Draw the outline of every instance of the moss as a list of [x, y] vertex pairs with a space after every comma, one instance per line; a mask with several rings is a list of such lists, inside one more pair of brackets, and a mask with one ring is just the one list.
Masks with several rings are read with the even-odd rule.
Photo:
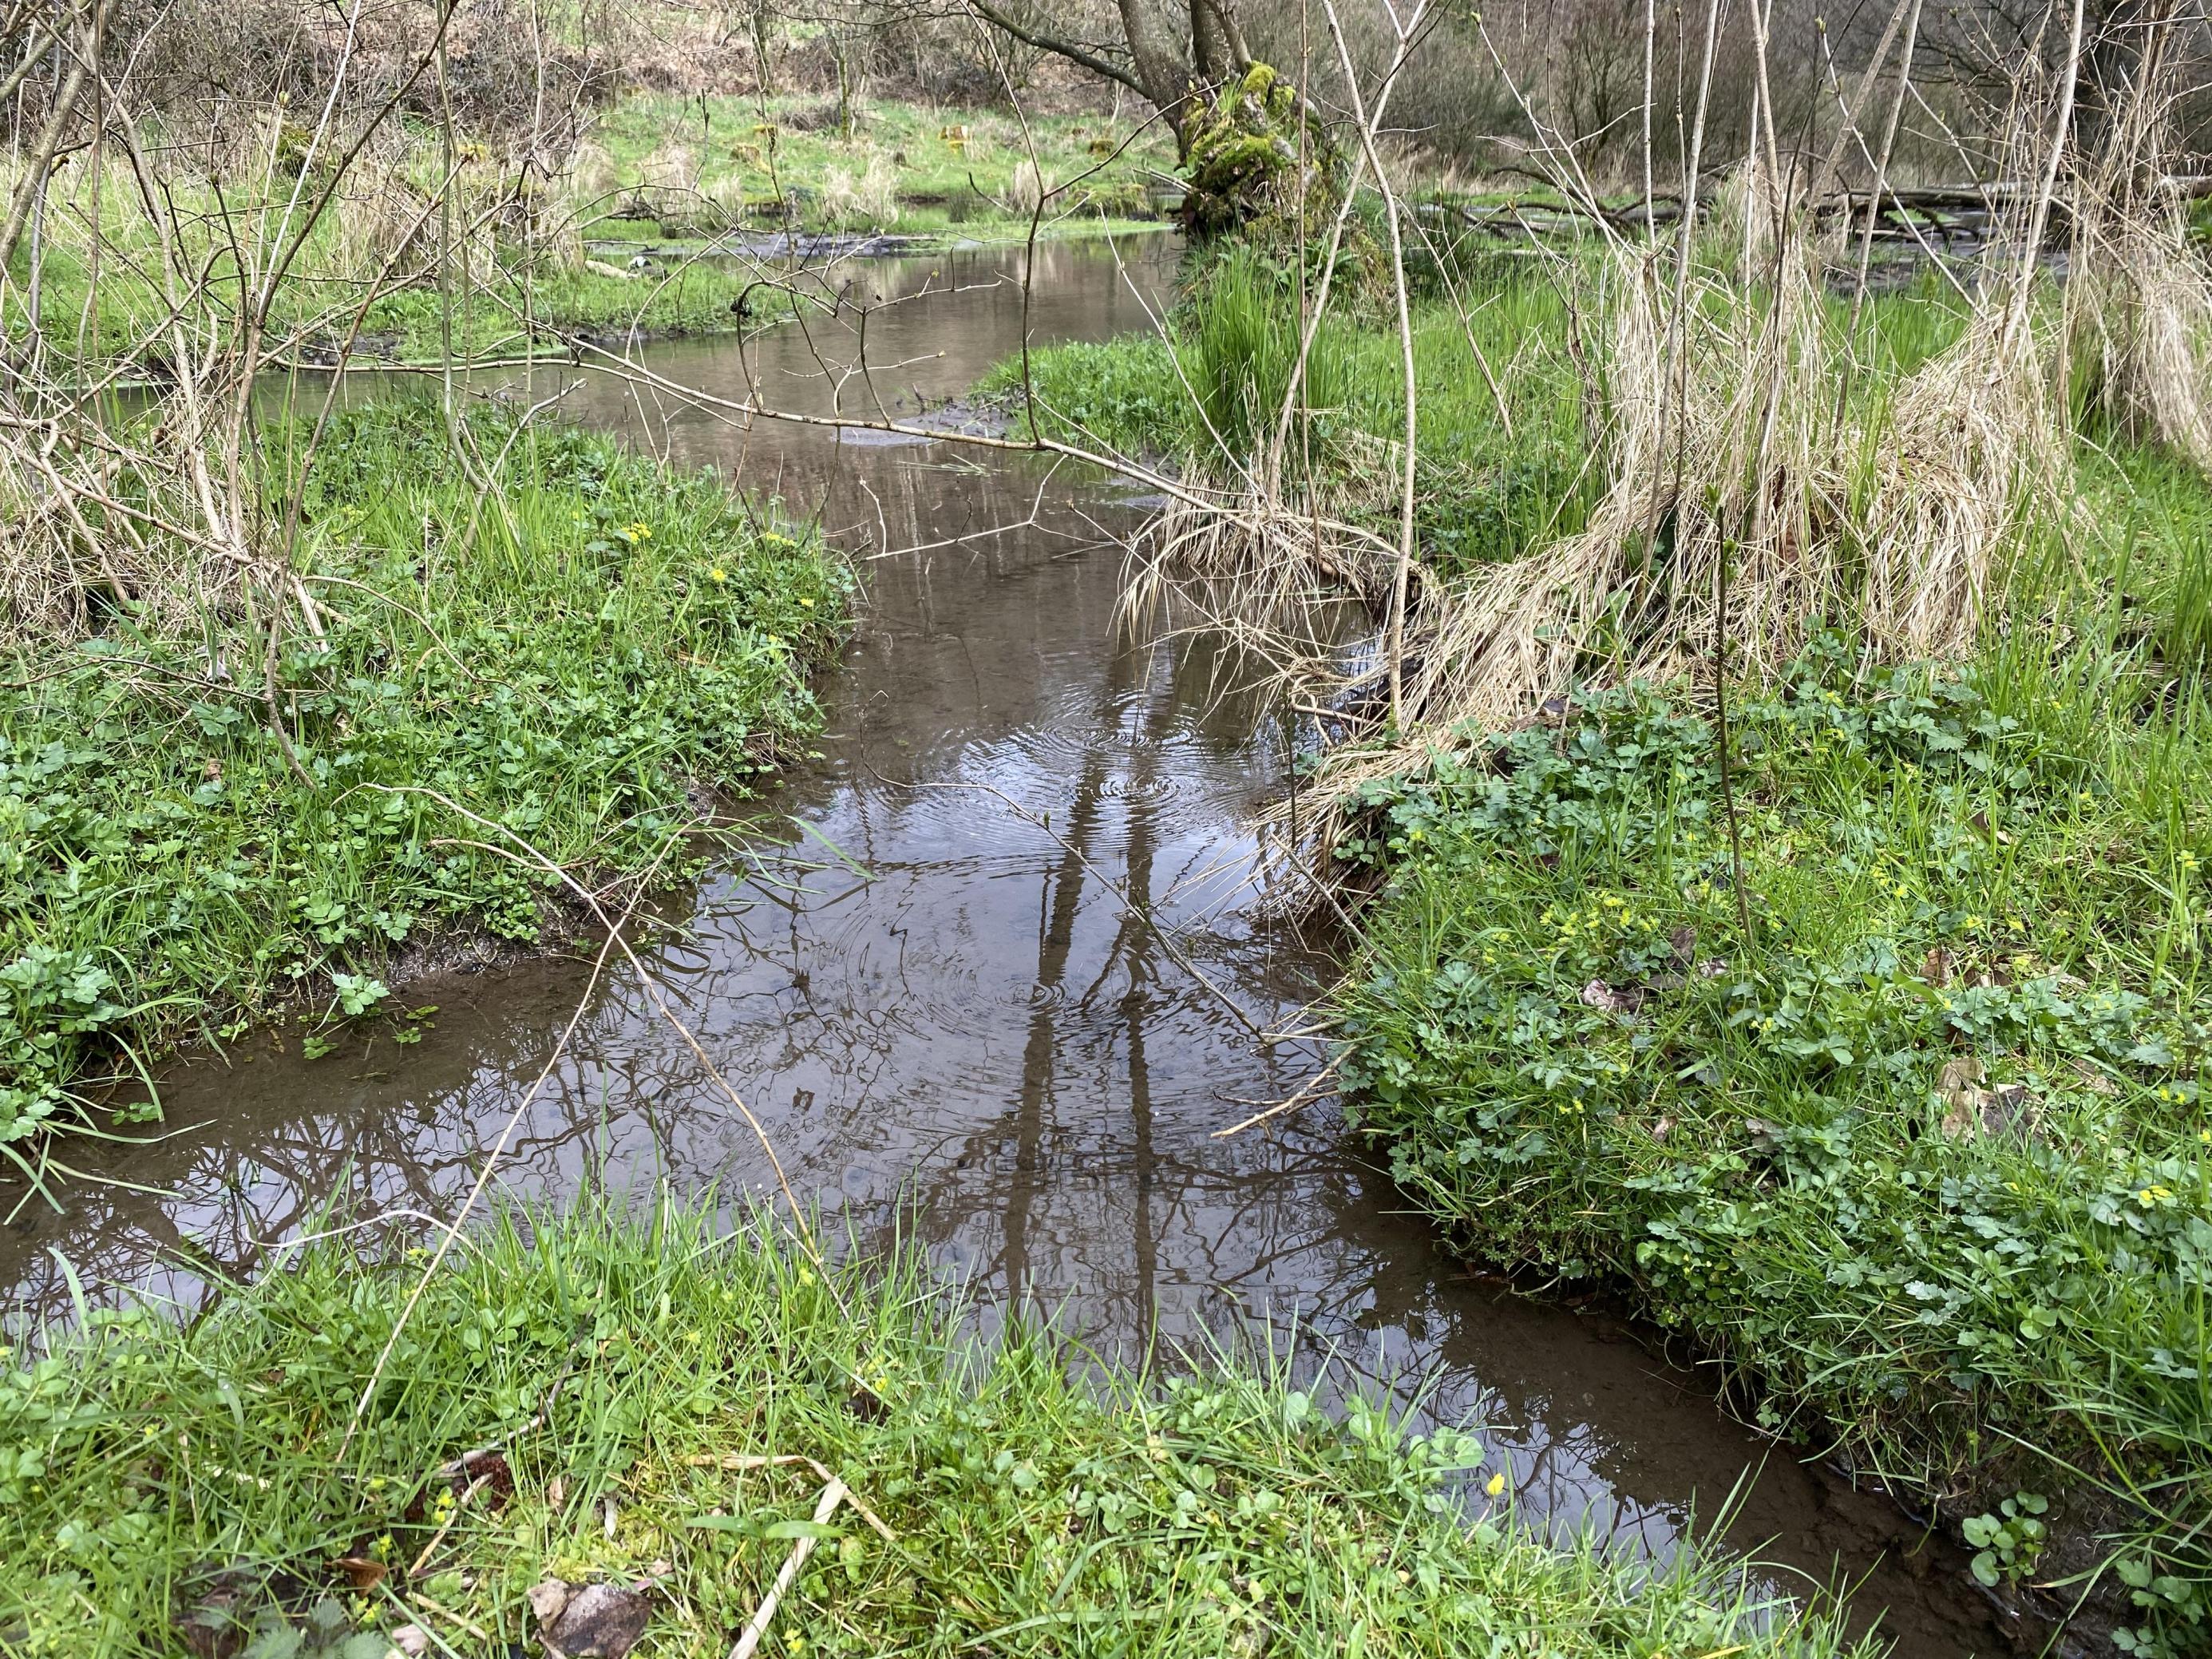
[[[1303, 113], [1296, 88], [1267, 64], [1254, 64], [1235, 86], [1224, 89], [1211, 105], [1200, 105], [1187, 118], [1185, 170], [1189, 186], [1179, 216], [1187, 232], [1200, 238], [1224, 235], [1271, 218], [1287, 222], [1296, 216], [1302, 191], [1309, 222], [1325, 221], [1334, 211], [1342, 187], [1340, 160], [1322, 124], [1310, 113]], [[1300, 173], [1302, 122], [1304, 126], [1304, 172]]]

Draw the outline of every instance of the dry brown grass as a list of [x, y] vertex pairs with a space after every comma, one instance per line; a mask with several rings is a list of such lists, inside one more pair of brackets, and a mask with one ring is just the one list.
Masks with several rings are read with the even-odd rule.
[[2128, 431], [2169, 444], [2206, 469], [2212, 469], [2212, 270], [2191, 242], [2179, 204], [2163, 201], [2134, 213], [2093, 210], [2080, 217], [2069, 293], [2069, 345], [2078, 372], [2087, 371], [2094, 399]]
[[202, 617], [234, 610], [250, 566], [234, 543], [218, 541], [204, 527], [190, 444], [180, 441], [185, 410], [162, 409], [145, 425], [165, 434], [160, 445], [140, 444], [112, 430], [87, 430], [88, 416], [60, 413], [34, 430], [18, 429], [0, 449], [0, 647], [46, 650], [84, 636], [100, 624], [103, 612], [129, 605], [143, 626], [171, 632], [192, 631]]
[[[1187, 505], [1166, 514], [1132, 567], [1132, 608], [1158, 613], [1166, 593], [1261, 646], [1306, 697], [1333, 697], [1353, 739], [1329, 751], [1308, 811], [1369, 778], [1403, 770], [1427, 747], [1512, 724], [1577, 684], [1702, 675], [1724, 655], [1732, 674], [1767, 675], [1796, 654], [1822, 621], [1856, 627], [1874, 653], [1895, 659], [1955, 655], [1971, 647], [2023, 523], [2060, 501], [2064, 459], [2048, 337], [2008, 286], [1989, 290], [1959, 340], [1907, 375], [1885, 375], [1855, 360], [1838, 312], [1824, 295], [1802, 227], [1784, 221], [1764, 236], [1754, 232], [1682, 271], [1670, 253], [1623, 245], [1583, 276], [1583, 312], [1594, 319], [1589, 405], [1600, 412], [1603, 489], [1580, 531], [1451, 581], [1422, 572], [1407, 629], [1398, 726], [1382, 721], [1388, 664], [1370, 659], [1349, 672], [1329, 595], [1361, 597], [1376, 620], [1393, 550], [1351, 524], [1346, 500], [1268, 489], [1256, 474], [1211, 509]], [[1331, 489], [1358, 493], [1364, 469], [1353, 465]], [[1387, 459], [1364, 488], [1388, 495]]]
[[[1895, 658], [1954, 655], [1971, 647], [2013, 536], [2039, 501], [2054, 500], [2061, 447], [2040, 337], [2007, 306], [1989, 306], [1956, 343], [1909, 375], [1846, 398], [1838, 393], [1853, 365], [1811, 270], [1784, 241], [1769, 283], [1749, 282], [1741, 270], [1698, 272], [1675, 299], [1662, 270], [1626, 254], [1612, 262], [1603, 301], [1612, 330], [1602, 372], [1609, 484], [1581, 532], [1431, 596], [1408, 638], [1406, 705], [1411, 732], [1505, 726], [1580, 682], [1672, 679], [1725, 657], [1732, 671], [1762, 677], [1792, 658], [1821, 620], [1854, 624], [1875, 653]], [[1402, 764], [1388, 745], [1346, 768], [1356, 776]]]
[[894, 224], [898, 217], [897, 170], [889, 155], [872, 147], [854, 167], [832, 166], [825, 171], [821, 196], [823, 216], [829, 224], [841, 229], [880, 229]]

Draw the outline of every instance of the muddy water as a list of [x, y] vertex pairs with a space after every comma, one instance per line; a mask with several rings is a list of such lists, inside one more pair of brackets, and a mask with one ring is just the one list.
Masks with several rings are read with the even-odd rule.
[[[1097, 480], [942, 444], [732, 423], [599, 379], [569, 398], [579, 415], [694, 464], [721, 465], [822, 521], [870, 557], [860, 632], [821, 690], [830, 721], [819, 753], [767, 800], [759, 843], [688, 894], [650, 957], [713, 1061], [762, 1120], [794, 1188], [866, 1246], [908, 1234], [969, 1280], [989, 1319], [1021, 1303], [1048, 1309], [1107, 1355], [1269, 1331], [1343, 1386], [1395, 1387], [1437, 1417], [1482, 1424], [1528, 1510], [1562, 1528], [1590, 1524], [1665, 1554], [1748, 1481], [1729, 1539], [1793, 1588], [1864, 1577], [1854, 1605], [1918, 1656], [2004, 1650], [1955, 1570], [1894, 1511], [1731, 1424], [1698, 1377], [1666, 1363], [1629, 1326], [1514, 1297], [1458, 1269], [1344, 1137], [1333, 1101], [1225, 1140], [1213, 1133], [1302, 1085], [1322, 1062], [1317, 1044], [1255, 1036], [1293, 1028], [1331, 970], [1326, 954], [1267, 921], [1255, 900], [1249, 817], [1282, 786], [1293, 733], [1243, 688], [1246, 664], [1204, 638], [1149, 650], [1117, 642], [1114, 536], [1141, 509]], [[26, 1206], [0, 1237], [0, 1274], [21, 1316], [66, 1310], [65, 1256], [96, 1298], [143, 1293], [195, 1302], [210, 1267], [241, 1274], [327, 1200], [444, 1212], [541, 1068], [587, 983], [583, 963], [564, 959], [430, 980], [404, 995], [441, 1010], [418, 1046], [373, 1036], [312, 1064], [270, 1035], [167, 1080], [168, 1138], [103, 1158], [63, 1214]], [[605, 1185], [765, 1193], [769, 1174], [759, 1142], [683, 1042], [619, 976], [600, 986], [550, 1085], [522, 1115], [502, 1170], [508, 1191], [537, 1197]], [[852, 272], [872, 369], [860, 374], [854, 313], [738, 349], [726, 341], [656, 346], [650, 363], [669, 379], [736, 395], [749, 376], [794, 406], [904, 414], [960, 392], [1021, 337], [1016, 255], [889, 260]], [[1029, 321], [1037, 337], [1100, 336], [1142, 325], [1170, 251], [1154, 245], [1125, 273], [1103, 248], [1044, 252]]]

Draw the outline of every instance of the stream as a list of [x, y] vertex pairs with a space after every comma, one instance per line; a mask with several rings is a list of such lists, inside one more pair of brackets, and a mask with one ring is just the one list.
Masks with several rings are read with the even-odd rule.
[[[1854, 1582], [1853, 1610], [1913, 1656], [2010, 1651], [1954, 1554], [1895, 1508], [1741, 1426], [1632, 1322], [1533, 1300], [1457, 1265], [1344, 1132], [1332, 1098], [1225, 1139], [1213, 1133], [1300, 1087], [1326, 1060], [1319, 1043], [1253, 1036], [1292, 1029], [1332, 976], [1332, 957], [1260, 903], [1250, 820], [1283, 787], [1295, 730], [1246, 688], [1250, 665], [1206, 636], [1138, 647], [1115, 629], [1119, 547], [1145, 508], [1127, 487], [1025, 457], [877, 434], [732, 421], [573, 371], [568, 412], [689, 465], [717, 466], [811, 517], [866, 557], [858, 633], [819, 685], [829, 723], [818, 751], [760, 801], [757, 845], [681, 895], [648, 957], [713, 1062], [759, 1117], [797, 1194], [865, 1249], [911, 1238], [968, 1285], [988, 1323], [1018, 1304], [1048, 1310], [1104, 1358], [1140, 1359], [1149, 1346], [1271, 1340], [1328, 1389], [1393, 1388], [1431, 1419], [1473, 1424], [1509, 1462], [1521, 1510], [1561, 1533], [1587, 1526], [1665, 1557], [1747, 1485], [1724, 1540], [1792, 1593]], [[242, 1275], [329, 1202], [449, 1213], [585, 993], [589, 964], [564, 956], [412, 981], [394, 1000], [441, 1011], [418, 1045], [369, 1036], [311, 1063], [275, 1032], [175, 1068], [164, 1082], [165, 1139], [69, 1153], [95, 1176], [0, 1229], [0, 1279], [11, 1324], [67, 1316], [66, 1258], [94, 1301], [142, 1295], [194, 1305], [210, 1268]], [[866, 416], [943, 404], [1021, 343], [1020, 249], [855, 261], [842, 269], [866, 315], [865, 374], [854, 310], [738, 345], [728, 337], [653, 344], [641, 359], [666, 379], [738, 398], [750, 372], [771, 402]], [[633, 982], [610, 970], [547, 1085], [523, 1115], [502, 1169], [507, 1191], [552, 1199], [589, 1185], [768, 1196], [773, 1180], [755, 1134]], [[1041, 246], [1028, 318], [1032, 339], [1097, 338], [1147, 325], [1176, 255], [1161, 238]], [[1170, 951], [1115, 889], [1139, 901], [1176, 944]]]

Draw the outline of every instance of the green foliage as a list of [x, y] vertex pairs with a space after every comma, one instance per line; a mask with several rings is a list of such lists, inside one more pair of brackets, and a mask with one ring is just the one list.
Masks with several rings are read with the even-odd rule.
[[[1036, 412], [1041, 429], [1062, 440], [1133, 455], [1182, 453], [1192, 436], [1191, 401], [1178, 375], [1179, 363], [1168, 341], [1156, 335], [1129, 334], [1091, 345], [1048, 347], [1030, 356]], [[995, 365], [977, 386], [977, 394], [1013, 404], [1016, 422], [1024, 422], [1022, 362], [1016, 357]], [[1017, 424], [1016, 431], [1026, 436], [1026, 424]]]
[[1978, 1552], [1972, 1560], [1972, 1571], [1980, 1583], [1993, 1588], [2002, 1582], [2018, 1580], [2033, 1572], [2047, 1541], [2047, 1528], [2040, 1517], [2049, 1511], [2049, 1500], [2039, 1494], [2022, 1490], [2002, 1500], [1996, 1511], [1968, 1517], [1960, 1525], [1965, 1542]]
[[[1468, 319], [1436, 302], [1414, 313], [1418, 420], [1417, 532], [1425, 558], [1447, 574], [1523, 553], [1543, 537], [1578, 528], [1599, 480], [1588, 462], [1573, 364], [1559, 345], [1565, 310], [1549, 285], [1514, 270]], [[1170, 338], [1133, 335], [1099, 343], [1056, 345], [1031, 355], [1039, 416], [1048, 433], [1131, 453], [1196, 459], [1218, 469], [1271, 441], [1297, 343], [1297, 298], [1291, 267], [1273, 252], [1238, 244], [1203, 264], [1170, 319]], [[1403, 432], [1402, 351], [1394, 329], [1334, 303], [1317, 336], [1291, 448], [1327, 477], [1377, 463], [1378, 446]], [[1003, 397], [1019, 393], [1018, 364], [1000, 364], [978, 389]], [[1361, 495], [1392, 503], [1370, 512], [1379, 530], [1395, 525], [1395, 498], [1389, 489]], [[1495, 397], [1475, 356], [1480, 353], [1500, 384]]]
[[[471, 812], [567, 864], [614, 875], [683, 865], [671, 842], [696, 819], [691, 787], [738, 791], [818, 718], [804, 676], [842, 627], [849, 577], [811, 536], [778, 529], [708, 475], [684, 477], [570, 430], [538, 430], [516, 438], [488, 495], [461, 470], [434, 404], [362, 409], [338, 420], [307, 485], [303, 570], [328, 617], [325, 635], [289, 632], [265, 680], [262, 646], [238, 617], [210, 618], [206, 638], [177, 639], [140, 629], [129, 613], [72, 649], [15, 665], [0, 699], [0, 1148], [78, 1121], [77, 1085], [180, 1035], [326, 987], [334, 1013], [366, 1018], [386, 995], [375, 973], [400, 951], [465, 931], [528, 942], [560, 911], [553, 878], [518, 861]], [[481, 453], [497, 457], [513, 433], [501, 416], [473, 422]], [[279, 429], [270, 443], [280, 454], [305, 434]]]
[[[900, 234], [1010, 240], [1028, 236], [1032, 216], [1015, 183], [1034, 143], [1042, 173], [1060, 190], [1039, 228], [1048, 237], [1121, 229], [1158, 216], [1148, 196], [1149, 171], [1170, 159], [1165, 132], [1095, 115], [1010, 117], [872, 100], [860, 106], [861, 138], [849, 142], [819, 128], [820, 100], [662, 94], [635, 93], [603, 115], [584, 167], [606, 176], [540, 185], [538, 241], [527, 245], [502, 216], [491, 263], [475, 258], [476, 286], [459, 282], [449, 301], [433, 272], [406, 260], [394, 265], [373, 299], [366, 275], [385, 270], [390, 249], [365, 245], [335, 208], [310, 227], [290, 276], [272, 298], [269, 325], [278, 335], [320, 322], [319, 349], [336, 351], [361, 315], [356, 356], [434, 362], [451, 339], [456, 356], [510, 354], [522, 343], [522, 323], [572, 332], [697, 333], [729, 329], [756, 270], [708, 253], [711, 240], [732, 231], [830, 230], [823, 187], [832, 168], [856, 172], [879, 153], [896, 174]], [[101, 220], [107, 246], [95, 262], [83, 240], [48, 238], [37, 291], [46, 337], [100, 362], [121, 360], [165, 337], [170, 296], [160, 274], [167, 260], [131, 187]], [[203, 186], [176, 184], [170, 202], [190, 264], [223, 297], [240, 285], [236, 209]], [[659, 252], [653, 268], [635, 281], [588, 268], [580, 258], [585, 239], [652, 244]], [[404, 121], [395, 131], [412, 156], [411, 189], [434, 191], [443, 173], [434, 125]], [[27, 289], [20, 283], [0, 298], [0, 335], [17, 338], [28, 331]], [[276, 177], [295, 175], [305, 157], [306, 130], [288, 124], [276, 148]], [[352, 194], [382, 188], [371, 179]]]
[[[730, 222], [782, 229], [787, 217], [774, 208], [780, 195], [789, 198], [803, 228], [823, 230], [821, 188], [832, 169], [859, 173], [878, 155], [887, 159], [896, 177], [897, 216], [895, 228], [901, 234], [933, 234], [957, 224], [964, 234], [1018, 238], [1027, 235], [1032, 214], [1017, 181], [1032, 157], [1048, 184], [1063, 188], [1047, 207], [1046, 223], [1078, 230], [1153, 216], [1146, 188], [1150, 172], [1171, 164], [1173, 149], [1164, 125], [1087, 112], [1061, 114], [936, 107], [889, 100], [858, 100], [852, 137], [836, 131], [834, 102], [808, 96], [684, 95], [641, 92], [627, 98], [602, 120], [595, 136], [607, 150], [618, 185], [605, 207], [619, 207], [641, 184], [673, 221], [694, 221], [698, 231], [717, 230]], [[672, 236], [694, 226], [678, 222], [658, 228]], [[612, 223], [594, 234], [622, 234]]]
[[[1303, 324], [1289, 273], [1249, 248], [1238, 246], [1211, 265], [1190, 305], [1184, 355], [1186, 374], [1195, 392], [1208, 447], [1217, 442], [1226, 457], [1244, 459], [1261, 452], [1272, 441], [1298, 358]], [[1309, 353], [1298, 400], [1307, 428], [1323, 447], [1346, 416], [1352, 396], [1346, 327], [1338, 318], [1324, 317]]]
[[1184, 169], [1188, 188], [1179, 215], [1185, 229], [1196, 238], [1212, 238], [1241, 230], [1280, 236], [1303, 211], [1309, 225], [1324, 226], [1331, 220], [1340, 196], [1342, 167], [1331, 136], [1318, 118], [1301, 112], [1297, 89], [1267, 64], [1255, 64], [1210, 101], [1196, 101], [1186, 118]]
[[[1723, 1356], [1769, 1425], [1843, 1445], [1856, 1461], [1929, 1491], [2002, 1495], [2026, 1483], [2067, 1488], [2076, 1527], [2109, 1504], [2131, 1519], [2159, 1575], [2201, 1588], [2212, 1565], [2182, 1520], [2212, 1501], [2212, 1367], [2204, 1304], [2212, 1261], [2212, 1127], [2201, 1092], [2209, 1035], [2196, 1000], [2206, 919], [2205, 831], [2174, 805], [2202, 792], [2202, 735], [2110, 723], [2111, 684], [2002, 651], [1959, 677], [1866, 666], [1826, 639], [1773, 690], [1731, 710], [1742, 858], [1756, 942], [1738, 936], [1712, 726], [1679, 697], [1637, 689], [1583, 697], [1559, 724], [1484, 739], [1472, 757], [1368, 792], [1366, 829], [1344, 852], [1393, 872], [1349, 1006], [1359, 1127], [1389, 1146], [1397, 1177], [1480, 1255], [1629, 1288], [1650, 1315]], [[2035, 1540], [1998, 1510], [2017, 1558]]]
[[[820, 1542], [775, 1622], [772, 1652], [1038, 1655], [1127, 1653], [1212, 1658], [1223, 1653], [1494, 1655], [1509, 1650], [1611, 1656], [1741, 1651], [1752, 1659], [1822, 1659], [1845, 1646], [1825, 1618], [1757, 1606], [1724, 1569], [1608, 1560], [1589, 1544], [1542, 1544], [1493, 1504], [1467, 1514], [1446, 1482], [1483, 1458], [1474, 1440], [1448, 1430], [1425, 1437], [1364, 1401], [1334, 1420], [1276, 1371], [1208, 1364], [1146, 1387], [1021, 1326], [987, 1356], [961, 1331], [963, 1307], [910, 1260], [820, 1270], [757, 1226], [728, 1233], [712, 1212], [659, 1203], [644, 1220], [605, 1212], [508, 1218], [457, 1249], [393, 1341], [422, 1252], [367, 1261], [328, 1244], [307, 1251], [186, 1330], [149, 1314], [99, 1315], [56, 1356], [0, 1374], [0, 1626], [17, 1655], [167, 1655], [186, 1620], [212, 1636], [283, 1622], [306, 1652], [342, 1652], [329, 1598], [342, 1595], [349, 1634], [416, 1621], [475, 1652], [536, 1640], [524, 1597], [539, 1580], [656, 1582], [642, 1653], [721, 1655], [800, 1536]], [[843, 1479], [894, 1535], [888, 1542], [848, 1509], [811, 1520], [823, 1479], [804, 1458]], [[351, 1448], [338, 1448], [386, 1343], [393, 1349]], [[420, 1579], [404, 1571], [446, 1528]]]

